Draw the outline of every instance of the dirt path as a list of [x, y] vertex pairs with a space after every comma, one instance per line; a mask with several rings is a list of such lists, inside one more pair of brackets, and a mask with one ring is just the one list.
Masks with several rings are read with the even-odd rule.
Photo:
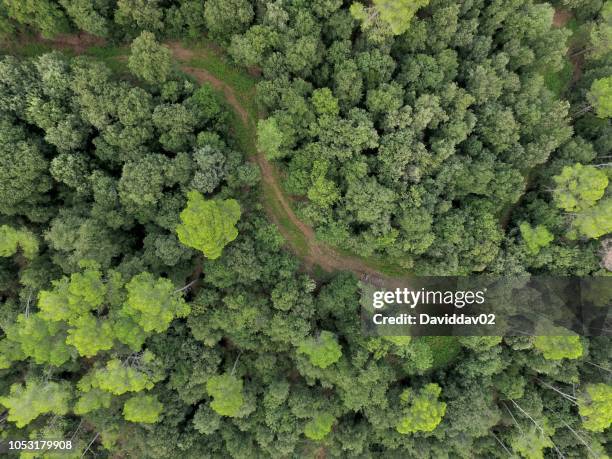
[[[584, 63], [584, 53], [576, 53], [576, 50], [572, 48], [571, 41], [568, 49], [567, 56], [572, 65], [572, 77], [570, 82], [570, 86], [580, 79], [582, 75], [582, 67]], [[555, 9], [553, 20], [553, 27], [558, 28], [566, 27], [569, 22], [573, 17], [573, 13], [570, 11], [562, 9]]]
[[[277, 179], [279, 175], [274, 165], [268, 161], [262, 151], [250, 157], [260, 167], [264, 190], [269, 191], [280, 206], [285, 215], [281, 216], [276, 214], [269, 206], [265, 206], [266, 211], [294, 252], [299, 255], [308, 271], [318, 266], [327, 272], [342, 271], [351, 271], [359, 277], [389, 282], [405, 280], [410, 277], [390, 277], [380, 272], [358, 257], [343, 254], [332, 247], [318, 241], [313, 228], [299, 219], [293, 210]], [[182, 71], [192, 76], [200, 83], [208, 83], [217, 90], [222, 92], [227, 102], [236, 113], [243, 124], [247, 126], [255, 126], [256, 120], [252, 118], [231, 85], [220, 79], [204, 69], [190, 65], [189, 62], [198, 57], [197, 53], [190, 49], [186, 48], [179, 42], [172, 41], [166, 43], [172, 52], [173, 56], [178, 62]], [[32, 40], [58, 49], [69, 50], [77, 54], [84, 54], [90, 46], [104, 46], [104, 41], [83, 33], [76, 35], [62, 35], [50, 40], [38, 37]], [[298, 253], [294, 238], [279, 221], [281, 217], [286, 217], [299, 231], [303, 236], [306, 242], [306, 254]]]
[[553, 27], [558, 28], [566, 27], [565, 26], [569, 21], [572, 17], [572, 13], [570, 11], [562, 9], [557, 9], [554, 11], [553, 22]]
[[[323, 270], [330, 272], [342, 270], [351, 271], [360, 277], [371, 276], [383, 279], [389, 278], [372, 268], [359, 258], [345, 255], [340, 253], [332, 247], [317, 241], [313, 228], [301, 221], [292, 209], [288, 199], [282, 190], [277, 180], [278, 172], [273, 164], [268, 161], [262, 152], [258, 152], [251, 158], [260, 168], [263, 184], [273, 195], [292, 224], [297, 227], [307, 242], [307, 253], [303, 258], [303, 262], [311, 269], [315, 266], [320, 266]], [[244, 124], [251, 124], [256, 122], [249, 117], [248, 112], [240, 102], [233, 88], [229, 85], [203, 69], [183, 64], [181, 69], [195, 78], [198, 82], [211, 84], [214, 88], [223, 93], [228, 103], [237, 114]], [[172, 42], [168, 44], [177, 62], [185, 62], [196, 57], [193, 51], [186, 49], [176, 42]], [[269, 207], [266, 212], [276, 224], [286, 240], [291, 244], [292, 240], [291, 235], [284, 231], [282, 226], [278, 224], [278, 217]]]

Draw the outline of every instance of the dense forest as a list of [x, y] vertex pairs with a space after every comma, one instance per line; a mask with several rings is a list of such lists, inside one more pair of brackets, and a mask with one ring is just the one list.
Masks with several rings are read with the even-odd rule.
[[[256, 81], [256, 148], [276, 169], [283, 190], [299, 218], [314, 229], [317, 239], [342, 252], [379, 260], [413, 275], [534, 274], [610, 276], [612, 265], [612, 0], [559, 0], [552, 4], [530, 0], [371, 0], [0, 0], [0, 440], [71, 440], [72, 452], [14, 453], [16, 457], [255, 458], [317, 457], [481, 458], [608, 457], [612, 406], [612, 344], [609, 336], [366, 337], [360, 328], [360, 278], [349, 270], [327, 273], [307, 268], [261, 197], [261, 172], [247, 148], [231, 104], [213, 84], [201, 84], [174, 56], [170, 44], [182, 39], [186, 50], [205, 46]], [[98, 45], [97, 56], [56, 46], [70, 39]], [[602, 301], [612, 302], [612, 292], [600, 291]]]

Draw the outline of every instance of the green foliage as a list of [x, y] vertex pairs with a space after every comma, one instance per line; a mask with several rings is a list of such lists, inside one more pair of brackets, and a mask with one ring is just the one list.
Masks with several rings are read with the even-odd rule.
[[190, 308], [185, 302], [180, 293], [176, 291], [172, 282], [168, 279], [160, 278], [156, 280], [152, 274], [146, 272], [133, 277], [126, 287], [128, 294], [124, 309], [125, 314], [133, 318], [136, 323], [142, 327], [145, 332], [162, 332], [166, 330], [173, 319], [177, 317], [184, 317], [189, 314]]
[[316, 338], [311, 337], [304, 340], [298, 347], [297, 351], [308, 356], [310, 362], [314, 365], [321, 368], [326, 368], [338, 361], [342, 355], [342, 348], [338, 342], [335, 335], [331, 332], [323, 330]]
[[158, 422], [164, 406], [159, 402], [155, 396], [139, 394], [128, 399], [125, 403], [123, 409], [123, 414], [125, 419], [132, 422], [149, 424]]
[[595, 112], [599, 118], [608, 118], [612, 117], [612, 75], [611, 77], [601, 78], [593, 81], [588, 96], [589, 101], [595, 107]]
[[209, 406], [219, 415], [233, 417], [238, 416], [244, 403], [243, 388], [243, 381], [230, 374], [212, 376], [206, 383], [206, 391], [213, 399]]
[[283, 155], [281, 148], [284, 140], [283, 133], [279, 127], [276, 119], [272, 117], [263, 120], [259, 120], [257, 127], [257, 146], [258, 150], [264, 153], [269, 160], [277, 159], [282, 157]]
[[85, 385], [79, 384], [80, 386], [85, 388], [87, 390], [79, 393], [79, 397], [73, 408], [74, 414], [81, 415], [103, 408], [109, 408], [112, 400], [112, 394], [103, 391], [97, 388], [92, 389]]
[[9, 257], [15, 254], [18, 250], [18, 249], [22, 251], [25, 258], [31, 260], [37, 255], [39, 248], [38, 240], [33, 233], [25, 229], [17, 230], [7, 225], [2, 225], [0, 228], [0, 256], [5, 257]]
[[8, 409], [8, 420], [14, 422], [18, 428], [22, 428], [38, 417], [43, 414], [50, 413], [61, 416], [67, 414], [71, 397], [70, 391], [66, 383], [48, 382], [31, 379], [27, 379], [25, 384], [13, 384], [10, 389], [10, 394], [7, 396], [0, 397], [0, 404]]
[[571, 229], [568, 235], [571, 238], [583, 237], [596, 239], [611, 232], [612, 232], [612, 198], [603, 198], [594, 206], [576, 214], [575, 218], [572, 223]]
[[[85, 388], [98, 388], [103, 391], [111, 393], [115, 395], [121, 395], [127, 392], [138, 392], [152, 389], [159, 378], [154, 372], [148, 371], [142, 371], [135, 367], [125, 364], [118, 359], [110, 359], [106, 364], [104, 368], [97, 369], [81, 383], [81, 390], [85, 391]], [[153, 360], [153, 356], [146, 351], [139, 359], [145, 365]]]
[[608, 52], [612, 51], [612, 3], [608, 0], [604, 2], [604, 3], [600, 13], [599, 19], [594, 27], [592, 28], [590, 37], [592, 48], [590, 55], [593, 58], [600, 58], [605, 56]]
[[562, 173], [552, 178], [556, 185], [554, 192], [554, 197], [558, 207], [573, 212], [586, 209], [592, 206], [603, 196], [608, 183], [608, 178], [605, 172], [593, 166], [586, 166], [578, 163], [570, 167], [570, 166], [563, 167]]
[[132, 42], [128, 65], [133, 74], [151, 84], [159, 84], [164, 83], [168, 79], [171, 69], [171, 53], [169, 49], [157, 42], [153, 33], [144, 31]]
[[513, 451], [528, 459], [544, 459], [544, 450], [553, 446], [553, 442], [551, 441], [550, 437], [534, 426], [530, 426], [527, 430], [514, 435], [510, 443]]
[[353, 3], [350, 9], [351, 15], [356, 19], [362, 22], [363, 29], [367, 30], [373, 27], [389, 27], [393, 35], [399, 35], [405, 32], [408, 28], [413, 17], [419, 8], [426, 6], [430, 0], [374, 0], [372, 7], [367, 8], [361, 3]]
[[113, 342], [114, 336], [111, 324], [107, 322], [98, 320], [94, 317], [90, 315], [83, 315], [74, 321], [75, 328], [70, 328], [67, 333], [66, 343], [75, 347], [80, 355], [87, 357], [91, 357], [102, 351], [110, 350], [113, 346]]
[[552, 360], [558, 360], [566, 358], [571, 359], [575, 359], [580, 358], [583, 354], [583, 347], [579, 336], [572, 334], [571, 335], [551, 336], [536, 336], [534, 339], [534, 347], [543, 354], [544, 358]]
[[238, 233], [235, 225], [240, 218], [241, 211], [238, 202], [232, 199], [226, 200], [205, 200], [201, 194], [195, 191], [189, 191], [187, 206], [180, 214], [181, 222], [176, 228], [176, 232], [181, 243], [187, 246], [202, 251], [208, 259], [220, 258], [223, 248], [237, 237]]
[[542, 225], [538, 225], [534, 228], [528, 223], [524, 222], [519, 226], [521, 234], [529, 250], [533, 255], [537, 255], [541, 249], [547, 247], [554, 240], [554, 236], [550, 233], [546, 227]]
[[602, 432], [609, 427], [612, 422], [612, 385], [601, 383], [596, 384], [590, 384], [586, 386], [584, 391], [579, 400], [579, 412], [583, 419], [583, 427], [591, 431], [598, 432]]
[[309, 438], [316, 441], [322, 440], [324, 438], [330, 433], [332, 426], [336, 420], [334, 416], [328, 413], [319, 413], [312, 418], [304, 427], [304, 434]]
[[[38, 395], [32, 390], [17, 408], [37, 420], [19, 430], [9, 423], [6, 435], [24, 438], [73, 438], [77, 458], [86, 450], [99, 457], [306, 457], [319, 454], [318, 440], [329, 457], [448, 457], [496, 457], [507, 452], [527, 457], [605, 455], [608, 389], [595, 389], [609, 361], [607, 337], [572, 339], [513, 337], [362, 337], [356, 278], [309, 265], [405, 273], [449, 275], [539, 273], [590, 275], [599, 271], [598, 238], [610, 232], [610, 208], [604, 176], [608, 169], [591, 167], [612, 150], [609, 120], [590, 114], [570, 120], [567, 115], [605, 106], [605, 84], [593, 82], [608, 78], [608, 6], [599, 11], [598, 0], [562, 0], [576, 18], [568, 28], [551, 28], [553, 8], [538, 2], [373, 1], [352, 6], [339, 0], [304, 2], [93, 0], [14, 2], [0, 0], [0, 29], [18, 40], [1, 46], [21, 56], [0, 58], [0, 225], [31, 232], [41, 244], [29, 260], [0, 258], [1, 397], [11, 399], [9, 386], [31, 381], [51, 381], [77, 397], [71, 415], [44, 416], [25, 404]], [[90, 36], [59, 36], [57, 42], [38, 43], [36, 33], [54, 34], [62, 25], [82, 29], [118, 44], [89, 47]], [[257, 155], [257, 144], [278, 166], [257, 191], [256, 165], [244, 163], [243, 154]], [[177, 65], [194, 77], [220, 80], [196, 89], [195, 81], [174, 70], [164, 40], [171, 39]], [[570, 79], [566, 42], [580, 67], [561, 101], [559, 76]], [[181, 222], [190, 189], [208, 195], [197, 199], [200, 210]], [[317, 241], [286, 214], [287, 201], [304, 222], [314, 227]], [[0, 240], [3, 253], [26, 252], [13, 236]], [[274, 180], [297, 199], [281, 202], [269, 180]], [[203, 37], [204, 32], [229, 48], [231, 60]], [[285, 236], [308, 265], [283, 249]], [[586, 439], [579, 431], [580, 415], [593, 429]], [[143, 82], [138, 87], [126, 72], [128, 62]], [[193, 244], [182, 245], [176, 235], [178, 224]], [[235, 362], [230, 373], [216, 375], [223, 362]], [[579, 396], [563, 396], [572, 385], [585, 388]], [[136, 36], [131, 60], [122, 44]], [[573, 170], [562, 184], [553, 183], [568, 167]], [[31, 58], [56, 46], [66, 51]], [[409, 383], [415, 387], [398, 400], [400, 390]], [[191, 246], [214, 258], [204, 262]], [[270, 211], [281, 232], [263, 215]], [[252, 76], [232, 64], [249, 65]]]
[[246, 0], [210, 0], [205, 3], [204, 12], [204, 17], [207, 28], [212, 38], [227, 42], [232, 35], [238, 33], [243, 33], [253, 18], [254, 12], [250, 2]]
[[6, 10], [6, 14], [20, 23], [32, 26], [40, 30], [45, 37], [51, 37], [59, 33], [68, 31], [69, 25], [66, 17], [60, 6], [56, 2], [49, 0], [3, 0], [3, 6]]
[[441, 390], [439, 385], [432, 383], [426, 385], [417, 392], [411, 389], [407, 389], [403, 391], [400, 397], [402, 404], [410, 406], [402, 409], [403, 416], [395, 429], [401, 434], [405, 434], [417, 432], [429, 432], [434, 430], [441, 421], [446, 411], [446, 403], [438, 401]]
[[32, 358], [38, 364], [48, 363], [52, 365], [59, 366], [70, 360], [73, 354], [72, 349], [66, 343], [66, 334], [65, 327], [60, 323], [48, 321], [42, 318], [40, 313], [27, 315], [21, 313], [17, 318], [16, 323], [7, 329], [7, 336], [10, 341], [19, 344], [22, 352], [27, 356]]

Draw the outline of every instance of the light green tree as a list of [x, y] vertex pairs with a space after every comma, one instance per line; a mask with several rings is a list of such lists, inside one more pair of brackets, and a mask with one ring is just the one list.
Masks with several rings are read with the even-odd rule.
[[84, 377], [80, 386], [81, 390], [84, 391], [88, 388], [97, 388], [115, 395], [121, 395], [127, 392], [138, 392], [152, 389], [156, 382], [160, 380], [161, 376], [154, 368], [154, 357], [150, 352], [146, 351], [137, 359], [137, 364], [131, 364], [129, 357], [127, 362], [123, 362], [117, 358], [109, 360], [103, 368], [99, 368]]
[[[84, 414], [103, 408], [109, 408], [113, 395], [98, 388], [86, 387], [85, 387], [86, 391], [79, 391], [79, 398], [75, 404], [73, 410], [75, 414], [80, 415]], [[78, 387], [83, 387], [84, 385], [79, 382]]]
[[554, 446], [549, 436], [544, 433], [535, 426], [529, 426], [528, 428], [520, 430], [513, 435], [511, 439], [510, 444], [514, 452], [519, 453], [521, 457], [528, 459], [544, 459], [544, 450]]
[[177, 317], [185, 317], [190, 313], [190, 308], [181, 295], [174, 287], [173, 283], [169, 279], [161, 278], [156, 279], [152, 274], [145, 272], [133, 277], [126, 287], [128, 293], [127, 300], [123, 307], [126, 314], [133, 318], [136, 323], [146, 332], [156, 331], [160, 333], [166, 330], [173, 319]]
[[590, 57], [597, 59], [602, 57], [608, 52], [612, 51], [612, 1], [609, 0], [605, 2], [599, 14], [600, 19], [591, 31], [591, 42], [592, 46], [590, 50]]
[[313, 440], [321, 440], [327, 436], [331, 430], [332, 426], [335, 421], [335, 417], [329, 413], [321, 413], [314, 416], [305, 426], [304, 430], [305, 436]]
[[21, 250], [25, 258], [30, 260], [34, 258], [38, 252], [39, 246], [38, 240], [34, 234], [27, 230], [17, 230], [7, 225], [2, 225], [0, 228], [0, 256], [5, 257], [9, 257], [15, 254], [19, 250]]
[[612, 232], [612, 198], [606, 198], [601, 200], [594, 206], [576, 214], [568, 235], [569, 239], [575, 239], [579, 237], [583, 237], [596, 239], [607, 234]]
[[586, 429], [597, 432], [602, 432], [609, 427], [612, 422], [612, 386], [608, 384], [599, 383], [597, 384], [591, 384], [587, 385], [584, 392], [579, 399], [579, 412], [583, 419], [583, 425]]
[[7, 328], [7, 338], [11, 341], [19, 344], [21, 350], [25, 356], [31, 357], [36, 363], [41, 364], [47, 363], [57, 366], [62, 365], [70, 359], [74, 352], [72, 348], [65, 343], [66, 335], [65, 326], [57, 322], [50, 322], [42, 318], [40, 313], [28, 314], [30, 315], [20, 314], [17, 318], [16, 323]]
[[111, 324], [107, 321], [97, 319], [91, 313], [80, 317], [74, 322], [75, 328], [68, 329], [68, 336], [65, 342], [75, 347], [81, 356], [90, 357], [96, 355], [99, 351], [110, 350], [113, 346], [113, 342], [114, 336]]
[[600, 118], [608, 118], [612, 117], [612, 76], [607, 77], [594, 80], [588, 93], [587, 98], [594, 109], [596, 114]]
[[547, 247], [554, 238], [554, 236], [550, 233], [546, 227], [542, 225], [538, 225], [534, 228], [528, 223], [524, 222], [519, 225], [521, 235], [529, 250], [532, 254], [537, 255], [543, 247]]
[[534, 341], [534, 347], [543, 354], [544, 358], [551, 360], [560, 360], [564, 358], [572, 359], [576, 359], [582, 356], [583, 352], [583, 347], [579, 336], [574, 334], [565, 334], [567, 335], [551, 336], [535, 336]]
[[242, 392], [243, 386], [243, 381], [230, 374], [214, 375], [206, 382], [206, 391], [213, 399], [210, 405], [215, 412], [223, 416], [233, 417], [238, 415], [244, 402], [244, 397]]
[[132, 43], [131, 48], [131, 52], [128, 61], [128, 66], [132, 73], [138, 77], [151, 84], [159, 84], [163, 83], [167, 80], [171, 70], [171, 52], [166, 46], [162, 45], [157, 42], [153, 33], [144, 30]]
[[223, 248], [237, 237], [238, 231], [235, 226], [241, 215], [240, 207], [237, 201], [232, 199], [224, 200], [205, 200], [201, 194], [195, 191], [189, 191], [187, 207], [181, 212], [180, 217], [182, 223], [177, 226], [176, 231], [180, 242], [187, 246], [202, 251], [207, 258], [212, 259], [220, 258]]
[[338, 343], [334, 334], [328, 331], [322, 331], [317, 338], [306, 338], [298, 347], [297, 352], [299, 353], [306, 354], [312, 364], [321, 368], [326, 368], [339, 360], [342, 355], [342, 348]]
[[66, 414], [69, 410], [69, 404], [72, 396], [70, 390], [69, 385], [65, 383], [49, 382], [40, 381], [35, 379], [28, 379], [24, 384], [18, 383], [11, 386], [9, 395], [0, 398], [0, 404], [8, 409], [8, 420], [14, 422], [19, 429], [28, 424], [42, 414], [51, 413], [62, 415]]
[[557, 206], [567, 211], [574, 212], [586, 209], [594, 205], [604, 195], [608, 182], [608, 178], [605, 172], [593, 166], [578, 164], [571, 166], [566, 166], [559, 175], [553, 177], [553, 181], [556, 185], [553, 194], [554, 199]]
[[365, 30], [375, 27], [383, 28], [388, 27], [393, 35], [399, 35], [408, 30], [411, 21], [418, 9], [428, 5], [429, 0], [372, 0], [372, 7], [366, 7], [362, 3], [356, 2], [351, 5], [350, 10], [351, 15], [362, 23], [362, 28]]
[[123, 409], [123, 414], [125, 419], [132, 422], [143, 423], [154, 423], [158, 422], [160, 415], [163, 410], [163, 404], [158, 401], [157, 397], [149, 395], [139, 394], [125, 401]]
[[110, 284], [102, 281], [102, 274], [95, 265], [84, 264], [85, 268], [82, 273], [76, 273], [53, 282], [53, 290], [44, 290], [39, 293], [38, 304], [41, 316], [48, 321], [64, 321], [71, 325], [76, 325], [77, 320], [90, 312], [99, 308], [103, 304]]
[[396, 427], [397, 431], [402, 434], [414, 433], [419, 431], [424, 432], [429, 432], [435, 429], [442, 419], [446, 411], [446, 403], [438, 401], [441, 390], [439, 385], [432, 383], [426, 385], [417, 392], [412, 389], [407, 389], [401, 393], [400, 400], [405, 405], [409, 405], [402, 410], [404, 415]]
[[264, 120], [259, 120], [257, 126], [257, 149], [265, 154], [268, 159], [272, 160], [281, 158], [285, 155], [281, 149], [284, 139], [283, 134], [275, 117], [270, 117]]

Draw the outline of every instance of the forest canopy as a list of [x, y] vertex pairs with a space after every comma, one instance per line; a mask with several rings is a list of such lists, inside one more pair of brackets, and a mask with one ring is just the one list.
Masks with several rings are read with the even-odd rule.
[[[447, 457], [604, 457], [608, 456], [612, 398], [610, 337], [557, 336], [455, 337], [366, 337], [360, 323], [360, 271], [351, 268], [328, 272], [296, 244], [310, 227], [318, 243], [341, 259], [359, 260], [382, 277], [401, 271], [404, 280], [423, 275], [508, 275], [609, 276], [612, 263], [612, 119], [612, 3], [608, 0], [507, 1], [395, 0], [167, 0], [0, 0], [0, 424], [0, 439], [70, 439], [75, 447], [65, 457], [217, 458], [352, 457], [442, 458]], [[296, 213], [300, 226], [279, 211], [278, 195]], [[590, 292], [608, 303], [610, 292]]]

